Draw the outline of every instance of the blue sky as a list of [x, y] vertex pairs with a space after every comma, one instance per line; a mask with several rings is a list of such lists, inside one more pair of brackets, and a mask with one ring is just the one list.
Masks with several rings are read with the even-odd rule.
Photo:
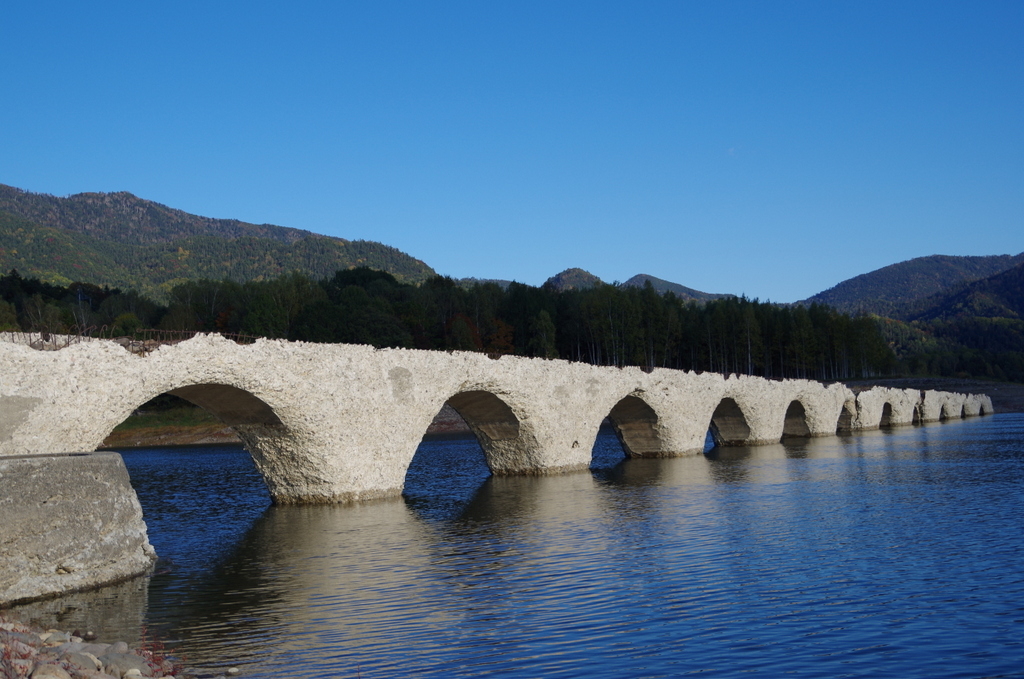
[[1024, 2], [364, 2], [52, 2], [8, 3], [0, 28], [0, 183], [54, 195], [122, 190], [197, 214], [275, 224], [393, 245], [453, 277], [505, 278], [537, 285], [564, 268], [581, 267], [611, 282], [646, 273], [696, 288], [782, 301], [799, 300], [857, 274], [920, 255], [1017, 254], [1024, 244]]

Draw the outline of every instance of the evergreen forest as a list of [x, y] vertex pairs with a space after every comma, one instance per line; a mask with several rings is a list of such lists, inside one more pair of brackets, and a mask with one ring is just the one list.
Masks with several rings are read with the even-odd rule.
[[941, 318], [905, 322], [869, 315], [852, 316], [820, 304], [783, 306], [736, 296], [699, 302], [656, 291], [649, 283], [642, 287], [602, 284], [576, 289], [481, 282], [463, 284], [437, 275], [418, 285], [397, 281], [390, 273], [355, 267], [318, 280], [301, 273], [248, 282], [202, 280], [182, 282], [170, 289], [166, 303], [159, 303], [136, 292], [82, 283], [63, 286], [20, 275], [16, 270], [0, 277], [0, 330], [142, 337], [143, 330], [156, 329], [169, 337], [191, 332], [210, 332], [317, 342], [337, 342], [435, 350], [458, 350], [570, 360], [598, 365], [657, 367], [827, 381], [901, 375], [952, 375], [1024, 381], [1021, 321]]

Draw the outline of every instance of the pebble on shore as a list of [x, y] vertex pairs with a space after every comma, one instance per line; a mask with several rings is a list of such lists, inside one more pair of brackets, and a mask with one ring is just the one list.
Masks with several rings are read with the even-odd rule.
[[142, 646], [132, 650], [125, 642], [107, 643], [90, 642], [91, 634], [70, 633], [53, 629], [43, 630], [15, 621], [0, 617], [0, 679], [129, 679], [133, 677], [184, 679], [193, 675], [183, 674], [179, 665], [156, 650]]

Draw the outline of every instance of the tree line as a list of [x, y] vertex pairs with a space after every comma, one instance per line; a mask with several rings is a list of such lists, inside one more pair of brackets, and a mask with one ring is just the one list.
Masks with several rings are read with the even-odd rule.
[[658, 292], [649, 284], [642, 288], [601, 284], [588, 289], [563, 290], [512, 283], [506, 287], [486, 281], [464, 286], [448, 277], [433, 277], [419, 285], [403, 283], [381, 271], [355, 267], [319, 281], [297, 272], [270, 280], [244, 282], [203, 280], [183, 282], [170, 289], [168, 304], [159, 304], [135, 292], [77, 283], [64, 287], [22, 277], [15, 271], [0, 277], [0, 329], [94, 332], [102, 328], [108, 335], [131, 335], [144, 328], [232, 333], [315, 342], [338, 342], [436, 350], [460, 350], [573, 360], [597, 365], [655, 367], [756, 375], [772, 378], [848, 379], [894, 374], [900, 367], [876, 320], [868, 316], [853, 317], [824, 306], [783, 306], [740, 297], [698, 303]]

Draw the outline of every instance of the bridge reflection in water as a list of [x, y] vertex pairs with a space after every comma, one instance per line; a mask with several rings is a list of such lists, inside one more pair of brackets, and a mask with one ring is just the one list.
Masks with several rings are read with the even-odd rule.
[[150, 579], [146, 606], [126, 599], [128, 628], [140, 619], [169, 635], [194, 666], [213, 671], [235, 664], [251, 677], [544, 674], [573, 671], [602, 676], [626, 676], [640, 664], [656, 675], [699, 669], [727, 674], [768, 668], [932, 676], [960, 667], [993, 674], [1012, 666], [1014, 605], [1024, 593], [1017, 563], [1021, 531], [1006, 532], [1024, 475], [1024, 417], [1000, 416], [930, 427], [906, 427], [824, 439], [804, 438], [768, 446], [716, 448], [703, 455], [668, 459], [626, 459], [612, 432], [601, 433], [593, 457], [606, 462], [588, 473], [539, 477], [491, 477], [474, 440], [424, 442], [408, 475], [405, 498], [348, 506], [273, 506], [246, 454], [238, 450], [125, 451], [165, 571]]

